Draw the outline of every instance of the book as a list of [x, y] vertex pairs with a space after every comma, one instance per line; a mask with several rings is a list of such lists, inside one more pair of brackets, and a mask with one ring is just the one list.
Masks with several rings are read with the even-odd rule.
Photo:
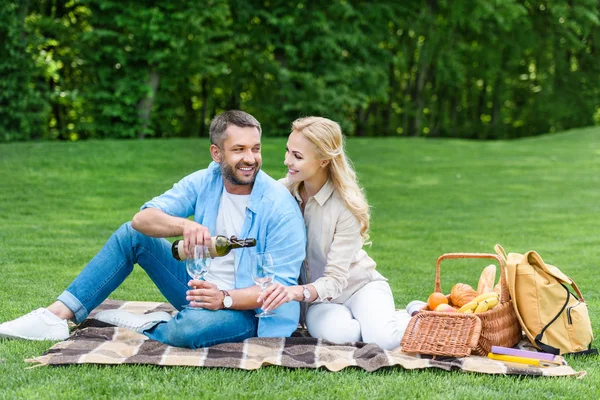
[[557, 362], [532, 358], [522, 357], [507, 355], [496, 354], [492, 353], [488, 353], [488, 358], [500, 361], [516, 363], [542, 367], [553, 367], [561, 365], [561, 363]]
[[549, 361], [555, 361], [555, 355], [548, 353], [522, 350], [518, 349], [498, 346], [492, 346], [491, 353], [503, 355], [515, 356], [520, 357], [532, 358]]

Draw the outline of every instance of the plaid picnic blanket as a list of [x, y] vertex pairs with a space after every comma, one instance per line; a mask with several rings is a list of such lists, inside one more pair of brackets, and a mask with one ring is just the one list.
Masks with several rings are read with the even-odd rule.
[[252, 338], [240, 343], [227, 343], [196, 350], [168, 346], [127, 329], [114, 327], [93, 319], [98, 311], [118, 308], [137, 313], [144, 313], [158, 311], [176, 312], [169, 304], [163, 303], [107, 300], [91, 313], [87, 320], [76, 328], [67, 340], [56, 344], [41, 356], [26, 361], [37, 365], [100, 364], [148, 364], [166, 366], [220, 367], [253, 370], [266, 365], [274, 365], [292, 368], [325, 368], [331, 371], [339, 371], [347, 367], [358, 367], [370, 372], [385, 367], [399, 366], [406, 369], [438, 368], [445, 370], [457, 369], [461, 371], [494, 374], [549, 376], [585, 376], [585, 371], [577, 372], [567, 365], [549, 368], [544, 368], [505, 363], [482, 357], [473, 356], [464, 358], [442, 357], [433, 358], [416, 354], [403, 353], [400, 348], [390, 351], [383, 350], [376, 345], [358, 342], [340, 345], [309, 337], [300, 330], [291, 338]]

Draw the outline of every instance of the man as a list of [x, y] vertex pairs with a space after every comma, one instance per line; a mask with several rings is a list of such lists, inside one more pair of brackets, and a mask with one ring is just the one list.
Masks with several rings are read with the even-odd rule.
[[[275, 280], [285, 285], [296, 284], [305, 254], [305, 229], [302, 216], [295, 201], [286, 188], [261, 171], [261, 126], [253, 116], [241, 111], [227, 111], [215, 117], [210, 126], [210, 151], [213, 161], [205, 170], [198, 171], [184, 178], [165, 193], [144, 204], [131, 222], [122, 225], [65, 291], [47, 308], [41, 308], [15, 320], [0, 325], [0, 337], [40, 340], [62, 340], [68, 337], [67, 319], [79, 323], [123, 282], [137, 263], [143, 268], [169, 302], [180, 311], [173, 319], [166, 313], [155, 313], [141, 316], [119, 311], [107, 311], [97, 314], [102, 320], [133, 329], [153, 339], [175, 346], [197, 348], [224, 342], [233, 342], [256, 336], [263, 337], [290, 336], [297, 327], [299, 318], [299, 303], [290, 303], [286, 308], [280, 307], [273, 317], [257, 319], [254, 310], [261, 305], [256, 302], [261, 289], [252, 282], [251, 251], [271, 253], [275, 264]], [[162, 238], [183, 236], [186, 251], [195, 244], [210, 244], [211, 236], [219, 235], [257, 238], [256, 249], [237, 249], [227, 256], [214, 259], [205, 281], [190, 280], [183, 262], [175, 260], [171, 255], [170, 242]], [[193, 308], [183, 308], [190, 303]]]

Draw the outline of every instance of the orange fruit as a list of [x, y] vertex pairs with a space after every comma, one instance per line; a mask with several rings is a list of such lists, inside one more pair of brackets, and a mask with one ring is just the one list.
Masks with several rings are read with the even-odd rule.
[[436, 309], [438, 305], [443, 304], [448, 304], [448, 300], [446, 296], [443, 294], [438, 292], [434, 292], [429, 296], [427, 301], [428, 307], [431, 311]]

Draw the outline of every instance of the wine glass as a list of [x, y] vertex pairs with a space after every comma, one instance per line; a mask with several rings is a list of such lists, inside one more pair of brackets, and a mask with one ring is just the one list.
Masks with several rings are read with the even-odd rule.
[[[211, 258], [210, 251], [208, 246], [200, 245], [195, 245], [190, 248], [190, 254], [186, 260], [186, 268], [188, 273], [192, 279], [197, 280], [204, 280], [204, 275], [208, 272], [211, 262]], [[190, 306], [192, 305], [187, 305], [186, 308], [197, 308]]]
[[[252, 278], [255, 283], [260, 286], [262, 291], [263, 291], [273, 282], [275, 273], [273, 260], [270, 253], [262, 253], [258, 252], [253, 254], [253, 259]], [[257, 318], [269, 317], [276, 314], [272, 311], [265, 312], [262, 308], [260, 313], [256, 314]]]

